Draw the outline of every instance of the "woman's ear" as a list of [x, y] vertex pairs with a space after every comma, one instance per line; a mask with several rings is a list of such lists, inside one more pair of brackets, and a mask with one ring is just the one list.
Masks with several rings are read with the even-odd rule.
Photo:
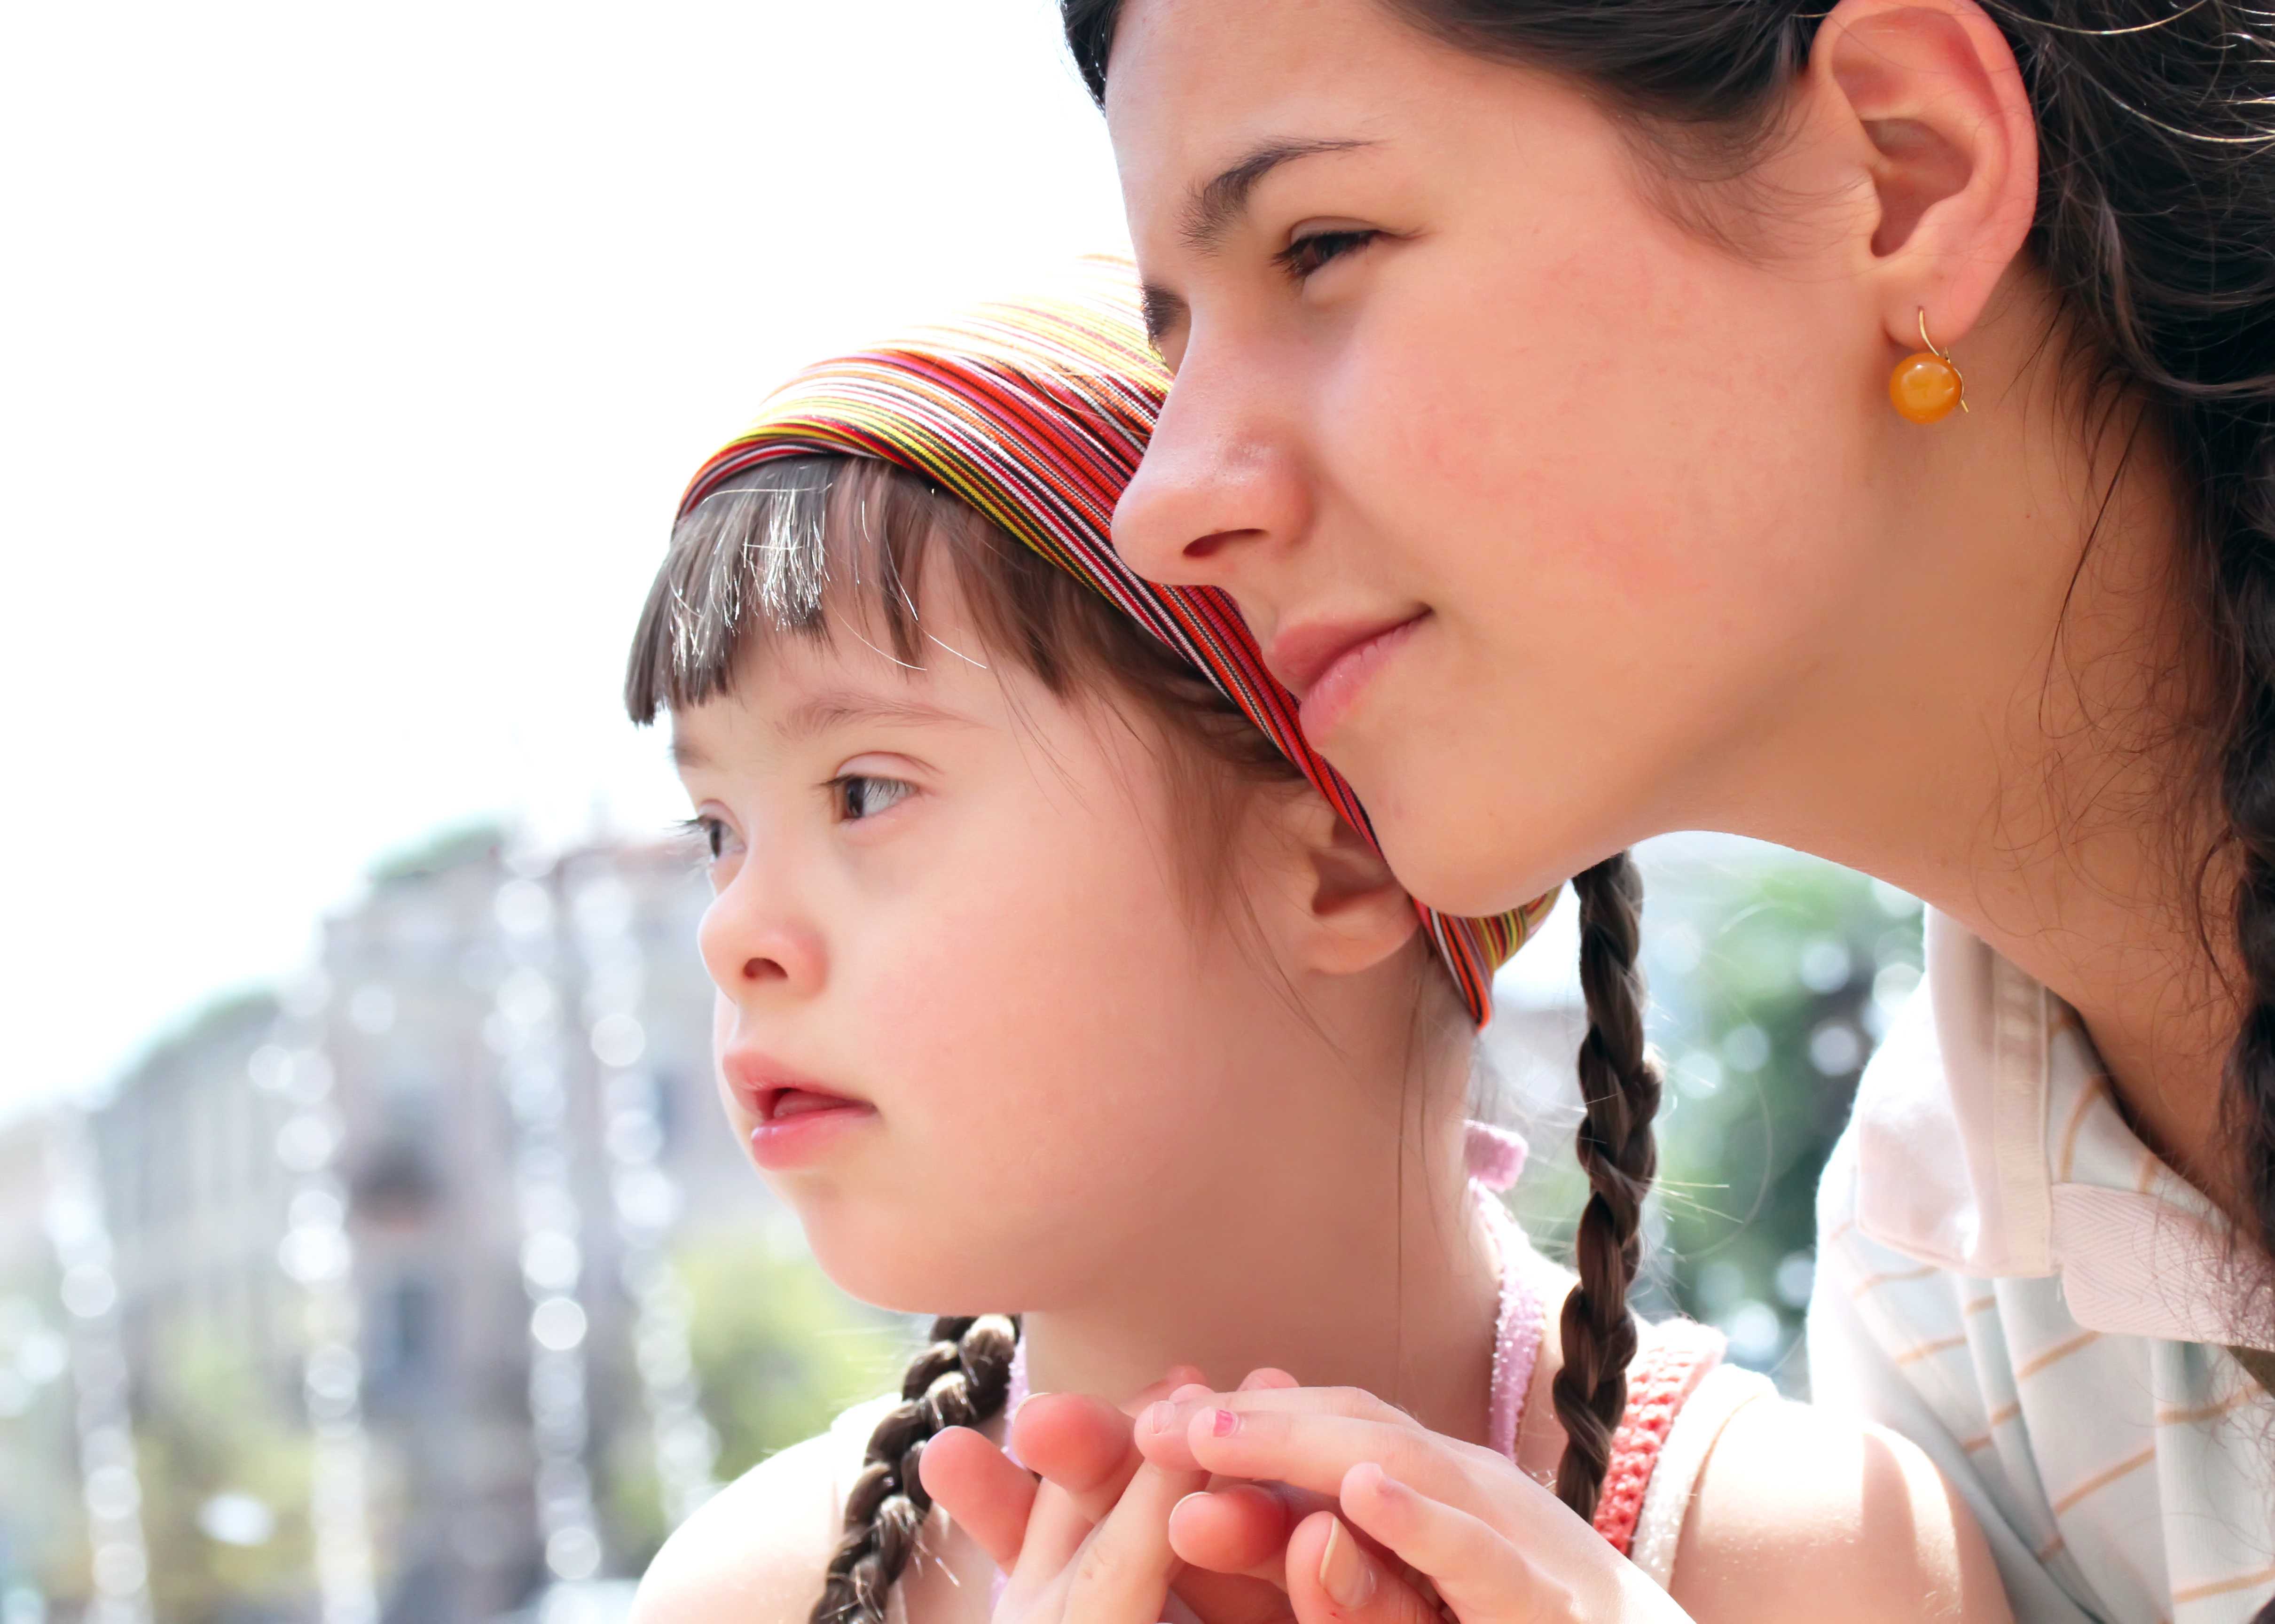
[[1288, 961], [1296, 969], [1332, 976], [1357, 974], [1379, 965], [1405, 947], [1419, 929], [1419, 918], [1412, 900], [1371, 845], [1314, 793], [1290, 797], [1271, 820], [1289, 858], [1282, 869], [1289, 904], [1284, 922], [1292, 933]]
[[1975, 0], [1840, 0], [1820, 25], [1807, 74], [1817, 111], [1842, 132], [1872, 200], [1869, 235], [1858, 233], [1859, 273], [1874, 292], [1888, 336], [1904, 349], [1918, 349], [1922, 313], [1935, 345], [1945, 348], [1966, 336], [2026, 241], [2037, 208], [2037, 148], [2035, 118], [2019, 67], [2003, 33]]

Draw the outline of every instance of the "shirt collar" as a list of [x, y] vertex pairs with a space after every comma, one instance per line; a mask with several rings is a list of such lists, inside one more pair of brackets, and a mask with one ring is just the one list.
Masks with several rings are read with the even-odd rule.
[[2181, 1341], [2237, 1344], [2275, 1349], [2275, 1333], [2246, 1323], [2233, 1287], [2239, 1263], [2231, 1228], [2208, 1199], [2160, 1162], [2126, 1123], [2076, 1012], [1951, 918], [1931, 910], [1926, 924], [1926, 973], [1919, 991], [1898, 1016], [1861, 1082], [1852, 1129], [1857, 1161], [1857, 1224], [1869, 1237], [1917, 1260], [1977, 1278], [2060, 1278], [2070, 1315], [2084, 1328]]

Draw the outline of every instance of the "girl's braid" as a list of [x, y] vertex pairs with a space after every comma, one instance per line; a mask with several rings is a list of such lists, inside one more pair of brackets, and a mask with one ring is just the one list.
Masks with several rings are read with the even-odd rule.
[[1581, 873], [1572, 883], [1579, 903], [1580, 971], [1590, 1027], [1579, 1051], [1578, 1073], [1586, 1113], [1577, 1135], [1577, 1159], [1592, 1188], [1574, 1242], [1578, 1281], [1565, 1300], [1560, 1326], [1563, 1363], [1552, 1386], [1554, 1408], [1569, 1439], [1558, 1469], [1556, 1492], [1582, 1518], [1592, 1518], [1608, 1464], [1612, 1438], [1626, 1403], [1627, 1371], [1639, 1337], [1626, 1299], [1640, 1263], [1640, 1223], [1644, 1200], [1656, 1171], [1652, 1122], [1660, 1101], [1662, 1075], [1644, 1045], [1644, 984], [1636, 963], [1642, 896], [1640, 876], [1629, 853], [1622, 852]]
[[883, 1624], [889, 1592], [910, 1562], [933, 1502], [921, 1485], [918, 1466], [926, 1443], [945, 1427], [979, 1425], [1002, 1411], [1020, 1327], [1015, 1318], [999, 1315], [938, 1318], [932, 1326], [930, 1344], [912, 1359], [904, 1373], [901, 1402], [881, 1421], [871, 1435], [862, 1470], [846, 1498], [844, 1533], [828, 1566], [823, 1592], [810, 1615], [810, 1624]]

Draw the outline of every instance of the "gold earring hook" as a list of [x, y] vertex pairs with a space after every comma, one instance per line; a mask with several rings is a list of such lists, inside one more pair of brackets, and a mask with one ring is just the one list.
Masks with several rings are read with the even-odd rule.
[[1963, 376], [1949, 352], [1936, 346], [1929, 336], [1925, 322], [1924, 307], [1917, 307], [1918, 326], [1922, 343], [1926, 351], [1950, 366], [1954, 377], [1960, 381], [1961, 391], [1958, 404], [1962, 412], [1971, 414], [1964, 396], [1964, 384]]

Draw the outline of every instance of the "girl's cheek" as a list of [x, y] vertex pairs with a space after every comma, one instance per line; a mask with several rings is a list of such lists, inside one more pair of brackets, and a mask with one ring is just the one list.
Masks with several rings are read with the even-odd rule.
[[720, 1062], [732, 1038], [735, 1017], [734, 1006], [724, 995], [714, 992], [712, 1023], [712, 1042], [714, 1084], [729, 1123], [739, 1130], [744, 1127], [741, 1111], [726, 1083]]

